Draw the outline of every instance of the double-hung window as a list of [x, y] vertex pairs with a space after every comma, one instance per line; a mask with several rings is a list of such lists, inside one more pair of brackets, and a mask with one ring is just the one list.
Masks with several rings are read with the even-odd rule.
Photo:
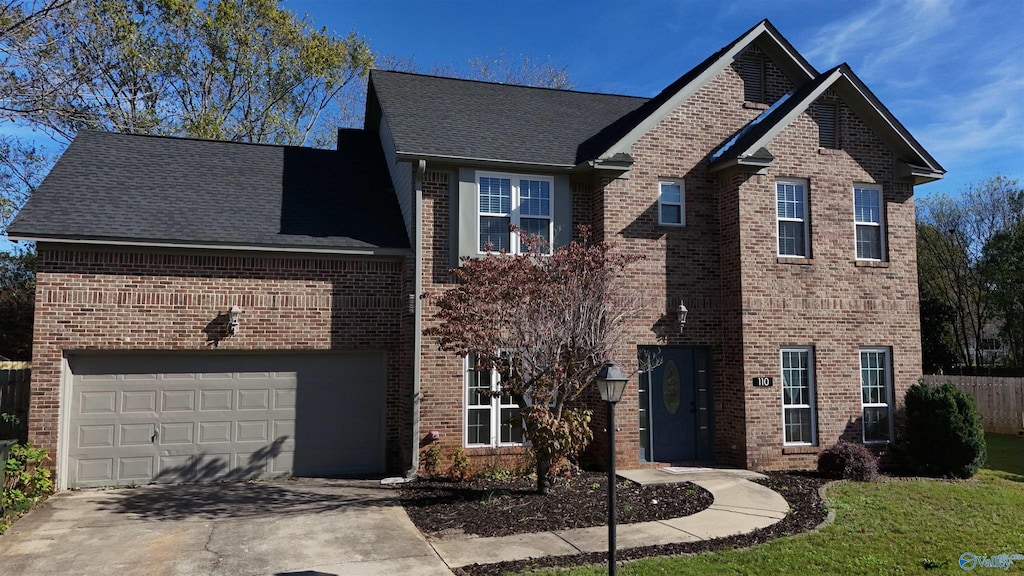
[[549, 177], [491, 173], [477, 173], [479, 242], [478, 247], [479, 252], [504, 250], [511, 253], [521, 252], [524, 248], [520, 233], [513, 233], [510, 226], [516, 226], [521, 230], [521, 234], [538, 236], [546, 252], [551, 252], [553, 235], [553, 179]]
[[500, 378], [496, 370], [480, 370], [477, 356], [467, 355], [466, 360], [465, 385], [466, 394], [465, 435], [465, 446], [470, 447], [514, 446], [523, 444], [523, 424], [520, 409], [513, 395], [500, 393]]
[[685, 188], [682, 180], [659, 180], [659, 224], [664, 225], [681, 226], [685, 226]]
[[814, 375], [813, 349], [809, 347], [781, 348], [781, 358], [784, 443], [788, 445], [810, 445], [815, 444]]
[[884, 231], [882, 211], [882, 192], [881, 187], [872, 185], [857, 185], [854, 189], [855, 230], [856, 256], [857, 260], [869, 260], [882, 261], [884, 253]]
[[892, 426], [890, 350], [886, 348], [862, 348], [860, 352], [860, 363], [862, 403], [863, 437], [865, 443], [880, 442], [890, 442], [892, 435]]
[[778, 256], [809, 258], [807, 195], [807, 186], [804, 180], [786, 179], [776, 181], [777, 197], [777, 212]]

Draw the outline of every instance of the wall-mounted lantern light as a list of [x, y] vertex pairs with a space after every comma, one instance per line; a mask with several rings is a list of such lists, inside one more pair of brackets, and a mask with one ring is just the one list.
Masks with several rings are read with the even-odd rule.
[[684, 304], [680, 303], [678, 310], [678, 320], [680, 333], [682, 332], [685, 325], [688, 311]]
[[232, 305], [229, 309], [227, 313], [228, 322], [227, 327], [227, 333], [231, 335], [235, 334], [238, 330], [240, 322], [240, 317], [242, 313], [242, 309], [240, 307]]

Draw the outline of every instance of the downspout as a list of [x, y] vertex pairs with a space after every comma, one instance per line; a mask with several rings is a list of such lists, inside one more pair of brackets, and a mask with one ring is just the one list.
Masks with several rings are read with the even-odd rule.
[[414, 292], [413, 296], [414, 306], [413, 363], [412, 426], [412, 450], [411, 467], [406, 474], [406, 478], [412, 479], [417, 475], [419, 464], [420, 422], [422, 329], [423, 300], [421, 297], [423, 293], [422, 277], [423, 259], [422, 254], [423, 246], [422, 223], [423, 189], [423, 181], [426, 169], [426, 160], [417, 160], [414, 181], [413, 225], [414, 233]]

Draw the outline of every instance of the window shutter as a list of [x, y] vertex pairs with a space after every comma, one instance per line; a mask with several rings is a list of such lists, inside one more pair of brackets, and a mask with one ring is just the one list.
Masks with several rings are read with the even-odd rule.
[[838, 141], [838, 106], [833, 102], [826, 102], [818, 104], [819, 146], [823, 148], [834, 149], [839, 148]]

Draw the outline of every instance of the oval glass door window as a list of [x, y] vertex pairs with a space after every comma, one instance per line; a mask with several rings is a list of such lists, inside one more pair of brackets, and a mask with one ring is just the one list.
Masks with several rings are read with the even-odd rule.
[[666, 363], [663, 375], [663, 399], [666, 410], [670, 415], [674, 415], [678, 410], [680, 406], [681, 390], [681, 383], [679, 370], [674, 360], [670, 360]]

